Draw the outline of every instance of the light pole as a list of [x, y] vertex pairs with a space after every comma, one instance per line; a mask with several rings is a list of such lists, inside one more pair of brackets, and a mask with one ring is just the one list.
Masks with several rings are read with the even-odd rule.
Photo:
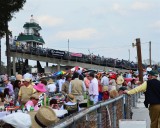
[[130, 61], [130, 49], [128, 49], [129, 55], [129, 63]]

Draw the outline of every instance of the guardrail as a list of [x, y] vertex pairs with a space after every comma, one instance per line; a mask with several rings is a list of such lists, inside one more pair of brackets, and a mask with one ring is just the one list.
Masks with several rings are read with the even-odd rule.
[[136, 94], [131, 96], [127, 95], [122, 95], [114, 99], [111, 99], [104, 102], [101, 102], [82, 111], [74, 114], [70, 116], [60, 120], [57, 124], [53, 125], [52, 128], [98, 128], [118, 128], [119, 126], [119, 120], [122, 119], [131, 119], [132, 117], [132, 107], [136, 107], [136, 103], [138, 98], [140, 94]]

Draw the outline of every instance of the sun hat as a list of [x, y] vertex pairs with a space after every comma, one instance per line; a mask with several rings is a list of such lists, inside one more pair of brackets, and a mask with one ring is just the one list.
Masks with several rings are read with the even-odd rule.
[[58, 121], [59, 120], [56, 115], [56, 113], [49, 107], [44, 106], [40, 108], [37, 112], [35, 111], [29, 112], [29, 114], [31, 117], [32, 124], [32, 128], [38, 128], [47, 127], [52, 125]]
[[53, 110], [55, 113], [57, 117], [61, 117], [68, 113], [68, 111], [67, 110], [63, 110], [53, 109]]
[[124, 81], [124, 80], [123, 76], [119, 75], [121, 76], [118, 76], [117, 81], [116, 81], [118, 85], [121, 85]]
[[46, 92], [46, 89], [44, 84], [40, 83], [36, 85], [35, 84], [34, 89], [35, 89], [40, 92]]
[[103, 92], [108, 91], [108, 86], [103, 86]]
[[115, 98], [119, 95], [117, 90], [112, 90], [109, 92], [110, 98]]
[[75, 101], [76, 103], [76, 100], [74, 96], [75, 95], [69, 94], [67, 96], [70, 101], [74, 103]]
[[158, 73], [156, 71], [151, 70], [151, 71], [147, 73], [153, 76], [158, 76]]
[[16, 128], [30, 128], [32, 124], [31, 122], [31, 118], [29, 114], [17, 112], [17, 113], [10, 114], [6, 116], [3, 118], [2, 119], [3, 121], [11, 125]]
[[53, 79], [49, 79], [48, 82], [48, 84], [53, 84], [54, 83]]
[[29, 78], [24, 78], [23, 81], [30, 82], [31, 82], [31, 79]]
[[117, 75], [116, 77], [116, 74], [109, 74], [109, 78], [114, 79], [116, 79]]

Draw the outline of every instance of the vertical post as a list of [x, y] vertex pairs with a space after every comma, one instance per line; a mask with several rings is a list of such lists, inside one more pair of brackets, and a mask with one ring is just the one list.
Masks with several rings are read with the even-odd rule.
[[0, 73], [2, 73], [1, 66], [1, 36], [0, 39]]
[[16, 66], [15, 61], [15, 57], [13, 57], [13, 74], [15, 77], [16, 73]]
[[68, 61], [70, 59], [69, 54], [70, 56], [69, 51], [69, 38], [68, 41]]
[[48, 62], [46, 62], [46, 67], [48, 67]]
[[125, 114], [125, 95], [123, 95], [122, 104], [122, 109], [123, 119], [126, 119]]
[[60, 71], [60, 64], [57, 64], [57, 71]]
[[113, 128], [117, 128], [117, 117], [116, 108], [117, 110], [116, 106], [116, 102], [117, 101], [113, 102]]
[[143, 82], [143, 72], [142, 61], [141, 48], [140, 38], [137, 38], [136, 41], [137, 50], [138, 64], [139, 78], [140, 81]]
[[149, 43], [149, 55], [150, 67], [152, 67], [151, 56], [151, 40]]
[[100, 106], [97, 110], [98, 115], [97, 118], [97, 124], [98, 128], [102, 128], [102, 113], [101, 108]]
[[129, 63], [130, 61], [130, 49], [128, 49], [129, 55]]
[[8, 76], [11, 76], [11, 65], [10, 54], [10, 50], [9, 37], [8, 26], [8, 22], [6, 19], [5, 23], [5, 27], [6, 39], [6, 49], [7, 63], [7, 72]]

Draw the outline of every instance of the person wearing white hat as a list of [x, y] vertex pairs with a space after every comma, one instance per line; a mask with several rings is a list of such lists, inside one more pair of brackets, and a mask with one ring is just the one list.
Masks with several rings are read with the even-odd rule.
[[19, 112], [8, 115], [2, 118], [2, 120], [4, 123], [4, 125], [8, 124], [9, 127], [5, 127], [8, 128], [43, 128], [48, 127], [55, 124], [55, 123], [60, 120], [57, 117], [55, 112], [49, 107], [43, 107], [45, 106], [41, 107], [38, 111], [34, 111], [27, 113], [29, 114], [23, 113], [21, 113]]
[[30, 115], [25, 113], [17, 112], [18, 113], [14, 113], [6, 116], [2, 118], [3, 123], [4, 121], [4, 126], [1, 127], [12, 128], [30, 128], [32, 125], [31, 119]]
[[21, 86], [20, 90], [19, 91], [18, 97], [18, 101], [23, 104], [23, 105], [27, 103], [27, 100], [28, 102], [32, 94], [36, 92], [36, 91], [33, 87], [30, 82], [32, 80], [29, 78], [25, 78], [23, 81], [24, 86]]

